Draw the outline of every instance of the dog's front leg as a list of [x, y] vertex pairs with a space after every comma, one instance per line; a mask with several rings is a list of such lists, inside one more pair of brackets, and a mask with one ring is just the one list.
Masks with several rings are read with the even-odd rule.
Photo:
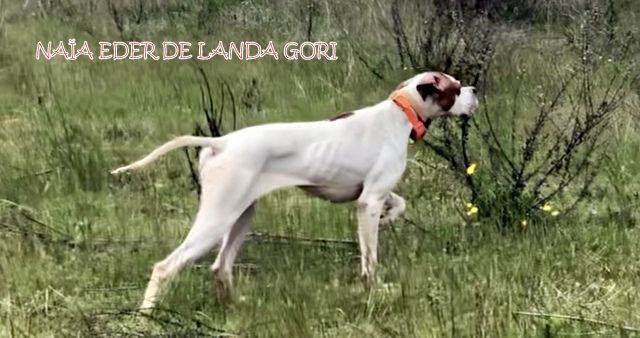
[[357, 210], [359, 239], [361, 258], [361, 277], [363, 282], [368, 289], [374, 282], [375, 269], [377, 262], [378, 227], [384, 201], [384, 195], [373, 195], [371, 196], [363, 196], [358, 201], [358, 212]]
[[380, 217], [379, 228], [384, 229], [388, 225], [400, 216], [404, 211], [406, 207], [406, 201], [400, 196], [392, 192], [387, 196], [387, 197], [383, 205], [383, 209]]

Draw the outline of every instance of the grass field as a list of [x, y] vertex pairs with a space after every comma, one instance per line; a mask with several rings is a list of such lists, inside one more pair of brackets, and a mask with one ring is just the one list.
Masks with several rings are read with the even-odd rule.
[[[603, 158], [587, 197], [568, 214], [525, 219], [507, 232], [490, 217], [471, 219], [464, 214], [469, 192], [444, 160], [422, 144], [412, 144], [407, 172], [396, 190], [409, 202], [405, 216], [380, 234], [380, 283], [367, 292], [358, 281], [359, 264], [354, 204], [337, 205], [310, 198], [297, 190], [281, 190], [260, 201], [253, 229], [236, 262], [234, 302], [218, 304], [208, 271], [215, 253], [178, 275], [152, 317], [135, 314], [153, 265], [178, 245], [189, 228], [198, 203], [185, 156], [177, 151], [144, 171], [112, 178], [108, 170], [132, 161], [173, 136], [194, 132], [195, 123], [203, 124], [199, 66], [211, 81], [216, 105], [220, 107], [221, 80], [228, 84], [236, 100], [238, 128], [267, 122], [323, 119], [380, 101], [400, 81], [415, 74], [411, 67], [398, 67], [392, 38], [386, 36], [387, 27], [374, 23], [384, 18], [388, 2], [313, 2], [318, 9], [313, 40], [338, 41], [338, 61], [290, 61], [265, 58], [253, 61], [96, 61], [34, 60], [36, 41], [87, 40], [97, 47], [97, 41], [131, 40], [246, 41], [305, 41], [308, 27], [297, 10], [307, 5], [283, 1], [210, 1], [211, 23], [195, 27], [196, 20], [186, 8], [198, 1], [186, 1], [183, 8], [170, 1], [157, 1], [141, 23], [125, 21], [123, 30], [115, 27], [109, 11], [89, 8], [98, 2], [31, 2], [26, 5], [0, 0], [0, 331], [0, 337], [137, 336], [354, 337], [515, 337], [640, 336], [640, 231], [637, 226], [640, 182], [638, 92], [632, 85], [624, 85], [625, 95], [603, 134]], [[578, 20], [560, 23], [501, 23], [484, 102], [475, 119], [484, 127], [484, 116], [493, 116], [499, 132], [514, 122], [526, 130], [537, 111], [535, 95], [515, 104], [513, 92], [531, 93], [553, 81], [551, 63], [561, 68], [575, 58], [563, 46], [566, 27], [580, 26]], [[476, 179], [490, 181], [492, 168], [487, 149], [474, 133], [468, 151], [477, 166]], [[626, 60], [613, 60], [594, 76], [600, 85], [618, 73]], [[621, 22], [637, 26], [632, 4], [619, 0]], [[561, 207], [576, 189], [570, 189], [550, 202]], [[522, 147], [523, 139], [510, 139], [512, 147]], [[384, 80], [372, 75], [371, 66], [384, 74]], [[486, 183], [485, 197], [497, 193]], [[246, 14], [245, 22], [228, 13]], [[225, 130], [230, 131], [231, 120], [227, 114]], [[485, 198], [485, 205], [503, 203]], [[273, 24], [274, 16], [286, 24]]]

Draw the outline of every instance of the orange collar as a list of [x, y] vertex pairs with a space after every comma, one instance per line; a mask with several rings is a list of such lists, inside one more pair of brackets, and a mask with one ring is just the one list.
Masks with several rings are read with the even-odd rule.
[[426, 129], [424, 123], [422, 122], [417, 114], [406, 97], [400, 94], [392, 95], [392, 100], [405, 114], [408, 120], [412, 126], [412, 130], [410, 135], [411, 139], [415, 141], [422, 138], [426, 134]]

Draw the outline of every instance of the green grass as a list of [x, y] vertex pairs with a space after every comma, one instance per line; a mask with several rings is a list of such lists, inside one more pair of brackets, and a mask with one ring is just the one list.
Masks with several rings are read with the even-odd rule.
[[[214, 254], [180, 273], [151, 318], [134, 315], [153, 265], [177, 246], [188, 230], [197, 205], [183, 154], [176, 152], [143, 171], [122, 177], [109, 177], [108, 170], [137, 158], [173, 136], [192, 132], [195, 122], [202, 122], [199, 88], [200, 78], [192, 62], [36, 62], [31, 55], [37, 39], [91, 38], [54, 18], [42, 19], [20, 16], [5, 8], [6, 21], [2, 21], [2, 43], [16, 47], [0, 51], [0, 337], [40, 337], [145, 335], [212, 336], [222, 332], [250, 337], [517, 337], [634, 336], [616, 326], [640, 327], [640, 233], [636, 225], [640, 171], [637, 156], [640, 141], [631, 98], [611, 127], [608, 158], [589, 199], [570, 217], [550, 220], [505, 233], [492, 224], [466, 221], [461, 212], [466, 192], [440, 159], [420, 145], [411, 146], [412, 155], [425, 157], [431, 165], [424, 167], [410, 160], [405, 177], [396, 191], [408, 199], [406, 217], [380, 234], [380, 284], [368, 293], [358, 282], [359, 259], [357, 245], [334, 243], [267, 242], [252, 238], [245, 243], [235, 267], [234, 303], [217, 304], [208, 267]], [[321, 119], [376, 102], [386, 96], [396, 80], [410, 77], [411, 71], [395, 71], [388, 82], [375, 79], [345, 44], [340, 44], [337, 62], [295, 62], [263, 60], [245, 63], [213, 61], [200, 63], [214, 83], [222, 78], [240, 98], [253, 78], [258, 79], [262, 111], [256, 112], [239, 105], [239, 126], [269, 122]], [[313, 199], [295, 190], [279, 191], [259, 202], [253, 230], [274, 235], [356, 241], [354, 205], [336, 205]], [[499, 79], [488, 94], [497, 112], [507, 106], [516, 81], [526, 81], [525, 89], [537, 86], [533, 75], [521, 79], [510, 76], [519, 67], [539, 68], [550, 45], [534, 39], [524, 46], [509, 45], [502, 59]], [[270, 31], [238, 33], [231, 28], [196, 38], [203, 41], [237, 40], [249, 36], [264, 40]], [[179, 40], [188, 29], [178, 25], [173, 33], [168, 29], [140, 33], [146, 38]], [[611, 326], [576, 320], [531, 317], [517, 312], [560, 314], [606, 322]], [[113, 29], [106, 25], [102, 34], [117, 39]], [[536, 111], [531, 103], [523, 102], [523, 111]]]

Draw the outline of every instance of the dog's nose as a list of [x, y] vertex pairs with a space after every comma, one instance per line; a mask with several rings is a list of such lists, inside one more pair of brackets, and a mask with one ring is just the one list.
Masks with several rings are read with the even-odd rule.
[[472, 87], [472, 91], [474, 95], [477, 94], [478, 91], [476, 87]]

